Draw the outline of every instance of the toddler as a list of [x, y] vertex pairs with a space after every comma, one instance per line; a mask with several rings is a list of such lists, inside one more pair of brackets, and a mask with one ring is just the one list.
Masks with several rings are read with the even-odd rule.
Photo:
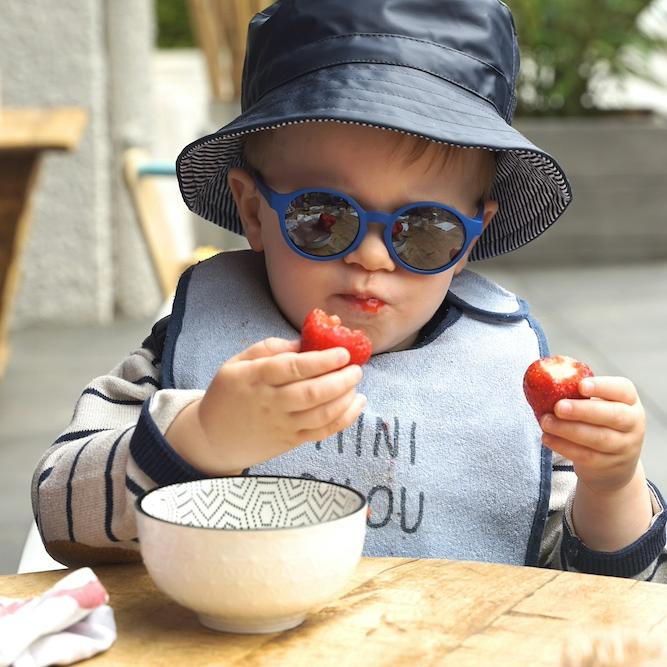
[[[570, 184], [556, 160], [511, 127], [520, 57], [510, 10], [498, 0], [363, 0], [279, 0], [253, 18], [249, 27], [240, 116], [221, 129], [186, 146], [177, 161], [182, 196], [192, 211], [246, 237], [252, 250], [223, 253], [189, 268], [180, 280], [171, 315], [157, 323], [143, 345], [109, 373], [93, 380], [79, 399], [71, 423], [39, 462], [32, 485], [33, 508], [48, 551], [67, 565], [138, 558], [134, 502], [152, 487], [210, 476], [251, 474], [311, 477], [351, 485], [366, 495], [371, 508], [364, 554], [482, 560], [664, 581], [665, 515], [661, 493], [647, 482], [640, 460], [645, 414], [630, 379], [598, 376], [580, 388], [587, 400], [562, 401], [538, 423], [522, 394], [522, 374], [533, 360], [548, 353], [546, 338], [525, 301], [465, 267], [469, 263], [516, 250], [536, 238], [557, 220], [571, 201]], [[367, 331], [374, 355], [362, 371], [342, 348], [299, 353], [299, 329], [307, 313], [316, 306], [341, 317], [345, 325]]]

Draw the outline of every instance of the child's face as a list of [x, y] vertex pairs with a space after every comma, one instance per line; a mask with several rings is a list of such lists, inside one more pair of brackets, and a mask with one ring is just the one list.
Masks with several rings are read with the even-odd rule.
[[[370, 223], [366, 237], [356, 250], [340, 259], [323, 262], [301, 257], [288, 246], [282, 236], [277, 214], [268, 205], [257, 189], [251, 176], [241, 169], [232, 169], [228, 178], [250, 245], [255, 251], [263, 251], [272, 292], [278, 307], [295, 328], [300, 328], [307, 313], [315, 306], [340, 317], [347, 327], [364, 329], [372, 341], [374, 353], [404, 349], [414, 342], [420, 329], [433, 315], [447, 293], [452, 279], [465, 265], [467, 255], [454, 267], [435, 275], [416, 274], [396, 265], [389, 254], [382, 238], [383, 225]], [[435, 201], [449, 205], [471, 217], [477, 212], [481, 193], [476, 160], [466, 158], [450, 160], [444, 169], [429, 150], [415, 162], [406, 166], [401, 154], [395, 154], [396, 139], [388, 136], [389, 132], [372, 128], [334, 123], [304, 123], [280, 128], [268, 145], [261, 169], [265, 182], [277, 192], [289, 192], [306, 187], [330, 187], [349, 194], [366, 209], [391, 212], [406, 204], [421, 201]], [[486, 202], [485, 226], [489, 223], [498, 206], [494, 202]], [[380, 309], [369, 307], [368, 297], [380, 300]]]

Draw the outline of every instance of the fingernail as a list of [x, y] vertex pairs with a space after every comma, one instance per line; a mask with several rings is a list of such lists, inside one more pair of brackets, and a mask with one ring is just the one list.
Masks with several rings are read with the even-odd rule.
[[558, 405], [559, 412], [562, 414], [567, 414], [571, 413], [572, 409], [572, 403], [566, 400], [561, 400]]
[[594, 383], [590, 380], [583, 380], [580, 384], [580, 390], [584, 393], [590, 393], [593, 391], [594, 387]]
[[540, 424], [543, 429], [547, 429], [549, 427], [553, 424], [553, 418], [551, 415], [547, 414], [542, 419]]
[[350, 356], [348, 351], [347, 350], [343, 348], [338, 348], [337, 353], [336, 360], [341, 363], [343, 363], [349, 360]]

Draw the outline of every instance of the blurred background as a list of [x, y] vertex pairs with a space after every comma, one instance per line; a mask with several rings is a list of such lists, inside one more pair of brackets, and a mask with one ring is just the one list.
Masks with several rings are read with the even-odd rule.
[[[31, 520], [30, 479], [37, 460], [67, 424], [79, 394], [89, 380], [108, 371], [144, 340], [184, 266], [216, 249], [244, 248], [246, 242], [187, 212], [173, 174], [175, 158], [186, 143], [227, 123], [241, 111], [238, 102], [246, 27], [250, 17], [267, 3], [247, 0], [0, 0], [0, 574], [15, 572]], [[663, 348], [667, 323], [667, 29], [667, 0], [510, 0], [523, 50], [516, 126], [561, 162], [572, 182], [576, 200], [559, 223], [525, 249], [472, 267], [527, 299], [547, 332], [551, 351], [583, 358], [601, 375], [623, 375], [635, 381], [647, 412], [647, 435], [643, 459], [650, 478], [667, 491], [667, 354]]]

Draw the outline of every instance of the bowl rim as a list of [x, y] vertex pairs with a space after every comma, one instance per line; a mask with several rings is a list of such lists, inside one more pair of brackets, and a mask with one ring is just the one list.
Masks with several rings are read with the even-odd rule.
[[[241, 476], [217, 476], [162, 485], [150, 489], [139, 496], [134, 503], [136, 512], [143, 515], [152, 520], [180, 527], [212, 531], [224, 531], [230, 533], [241, 534], [255, 532], [265, 532], [307, 529], [322, 525], [329, 524], [348, 518], [366, 509], [367, 503], [366, 497], [356, 489], [344, 484], [300, 476], [280, 475], [255, 475], [250, 474]], [[248, 479], [246, 478], [263, 479], [293, 479], [314, 482], [327, 485], [340, 487], [352, 492], [361, 502], [360, 506], [352, 511], [342, 516], [312, 524], [300, 526], [289, 526], [254, 528], [234, 528], [207, 526], [198, 526], [186, 523], [180, 523], [155, 516], [146, 511], [142, 506], [143, 501], [150, 495], [166, 488], [222, 479]]]

